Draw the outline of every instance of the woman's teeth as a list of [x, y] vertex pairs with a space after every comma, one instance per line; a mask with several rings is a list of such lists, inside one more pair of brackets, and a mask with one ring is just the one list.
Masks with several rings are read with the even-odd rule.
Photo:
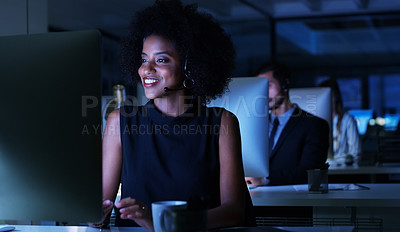
[[146, 84], [152, 84], [158, 82], [158, 80], [154, 79], [145, 79], [144, 82]]

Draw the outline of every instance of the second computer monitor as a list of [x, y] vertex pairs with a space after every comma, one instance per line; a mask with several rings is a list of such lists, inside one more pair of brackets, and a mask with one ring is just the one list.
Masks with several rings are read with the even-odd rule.
[[242, 147], [242, 153], [245, 176], [250, 177], [265, 177], [269, 176], [268, 133], [268, 78], [256, 77], [236, 77], [238, 78], [233, 78], [228, 87], [229, 89], [223, 96], [212, 101], [208, 106], [213, 106], [222, 107], [236, 115], [238, 119], [240, 127]]

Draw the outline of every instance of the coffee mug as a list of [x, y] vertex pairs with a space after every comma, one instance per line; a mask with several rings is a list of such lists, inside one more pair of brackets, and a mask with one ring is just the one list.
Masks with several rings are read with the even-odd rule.
[[169, 211], [174, 210], [182, 210], [187, 209], [187, 202], [185, 201], [178, 201], [173, 200], [169, 201], [161, 201], [152, 203], [152, 210], [153, 224], [155, 232], [166, 232], [165, 212], [169, 210]]

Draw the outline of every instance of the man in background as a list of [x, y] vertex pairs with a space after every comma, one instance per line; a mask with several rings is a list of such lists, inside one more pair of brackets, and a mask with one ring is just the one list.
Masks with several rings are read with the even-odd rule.
[[298, 106], [292, 103], [289, 98], [290, 76], [292, 75], [286, 66], [274, 63], [266, 63], [260, 67], [257, 73], [257, 77], [267, 77], [269, 80], [269, 102], [270, 116], [269, 135], [269, 177], [246, 177], [246, 182], [256, 186], [265, 185], [278, 185], [301, 184], [307, 183], [307, 170], [324, 168], [327, 157], [329, 145], [329, 126], [326, 121], [311, 114], [303, 110]]

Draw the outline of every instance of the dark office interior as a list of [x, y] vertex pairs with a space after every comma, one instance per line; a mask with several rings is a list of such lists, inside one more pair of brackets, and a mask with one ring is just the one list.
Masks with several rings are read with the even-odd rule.
[[[400, 161], [394, 153], [398, 150], [399, 138], [391, 136], [398, 130], [400, 115], [399, 91], [400, 84], [400, 2], [387, 0], [354, 0], [348, 1], [334, 0], [330, 1], [310, 0], [305, 1], [297, 0], [233, 0], [203, 1], [183, 0], [184, 4], [197, 3], [199, 8], [213, 15], [232, 37], [236, 48], [237, 56], [234, 77], [252, 76], [258, 66], [268, 60], [276, 61], [288, 65], [293, 71], [291, 88], [314, 87], [324, 79], [334, 78], [338, 81], [343, 97], [345, 111], [349, 110], [358, 121], [360, 133], [364, 141], [363, 149], [364, 155], [362, 162], [375, 163]], [[103, 95], [112, 95], [112, 85], [125, 84], [128, 94], [136, 95], [134, 90], [119, 70], [119, 39], [127, 34], [127, 27], [132, 14], [137, 10], [150, 5], [153, 1], [120, 1], [111, 4], [107, 1], [97, 1], [94, 5], [91, 0], [75, 1], [48, 1], [48, 31], [60, 31], [96, 28], [103, 33]]]
[[[400, 2], [385, 0], [353, 0], [349, 1], [291, 0], [183, 0], [184, 4], [198, 3], [199, 8], [213, 15], [231, 35], [236, 48], [237, 58], [234, 77], [252, 76], [258, 66], [268, 60], [273, 60], [288, 65], [293, 70], [292, 88], [313, 87], [326, 78], [335, 78], [340, 85], [346, 110], [354, 110], [354, 115], [359, 121], [363, 144], [363, 155], [359, 164], [374, 165], [383, 165], [400, 162], [400, 142], [398, 127], [400, 116], [400, 38]], [[61, 4], [56, 1], [49, 2], [49, 30], [71, 30], [95, 27], [100, 29], [104, 37], [103, 91], [105, 95], [112, 95], [112, 85], [123, 83], [133, 95], [136, 89], [130, 88], [124, 76], [120, 74], [118, 64], [118, 40], [125, 35], [130, 16], [134, 11], [151, 4], [151, 1], [120, 1], [110, 4], [105, 1], [97, 2], [95, 6], [87, 0], [72, 4], [68, 3]], [[399, 175], [393, 174], [347, 175], [330, 176], [330, 182], [366, 183], [373, 182], [395, 183], [400, 181]], [[288, 210], [258, 209], [258, 214], [269, 216], [291, 216], [295, 218], [301, 215], [312, 215], [310, 208], [301, 207]], [[364, 114], [372, 119], [368, 129]], [[378, 124], [382, 118], [386, 119], [386, 124]], [[65, 20], [69, 15], [73, 15], [73, 20]], [[293, 215], [286, 215], [289, 210]]]
[[[341, 90], [345, 110], [350, 112], [357, 121], [362, 143], [360, 166], [400, 167], [400, 1], [396, 0], [181, 0], [185, 4], [197, 3], [199, 9], [213, 15], [231, 36], [235, 46], [237, 56], [234, 77], [242, 77], [253, 76], [258, 66], [267, 61], [274, 61], [288, 65], [293, 72], [291, 88], [315, 87], [322, 81], [329, 78], [335, 78]], [[102, 36], [102, 96], [113, 96], [113, 86], [120, 84], [125, 86], [127, 95], [136, 95], [136, 89], [120, 71], [119, 62], [119, 42], [127, 33], [130, 19], [134, 12], [152, 4], [154, 0], [121, 0], [117, 1], [97, 0], [40, 0], [41, 4], [37, 6], [47, 17], [41, 21], [39, 26], [29, 21], [29, 9], [19, 14], [27, 24], [19, 31], [11, 30], [1, 32], [0, 36], [35, 33], [98, 29]], [[369, 173], [329, 176], [330, 183], [400, 183], [400, 172], [396, 173]], [[311, 219], [313, 213], [311, 208], [302, 206], [286, 210], [271, 208], [275, 213], [265, 213], [265, 209], [257, 209], [260, 216], [278, 216], [297, 218], [301, 215]], [[371, 220], [366, 231], [382, 231], [382, 221]], [[353, 208], [345, 208], [352, 217]], [[292, 215], [280, 214], [289, 210]], [[359, 221], [361, 228], [364, 221]]]
[[[371, 109], [375, 116], [393, 115], [392, 119], [398, 121], [400, 106], [397, 100], [399, 86], [400, 52], [399, 42], [400, 36], [400, 2], [385, 0], [320, 1], [280, 0], [271, 1], [255, 0], [233, 0], [203, 1], [183, 0], [185, 4], [198, 3], [199, 8], [213, 15], [231, 35], [236, 47], [237, 56], [235, 76], [251, 76], [260, 64], [268, 60], [274, 60], [286, 64], [292, 68], [294, 75], [291, 87], [306, 87], [315, 86], [322, 78], [333, 77], [337, 79], [344, 96], [344, 105], [346, 109]], [[103, 91], [106, 96], [112, 94], [112, 86], [126, 81], [119, 71], [118, 62], [118, 43], [120, 38], [126, 34], [131, 15], [137, 10], [150, 5], [153, 1], [120, 1], [113, 3], [106, 1], [97, 1], [94, 5], [91, 0], [73, 1], [48, 1], [48, 31], [60, 31], [96, 28], [102, 32], [104, 45], [103, 74], [104, 83]], [[394, 126], [394, 120], [389, 127]]]

